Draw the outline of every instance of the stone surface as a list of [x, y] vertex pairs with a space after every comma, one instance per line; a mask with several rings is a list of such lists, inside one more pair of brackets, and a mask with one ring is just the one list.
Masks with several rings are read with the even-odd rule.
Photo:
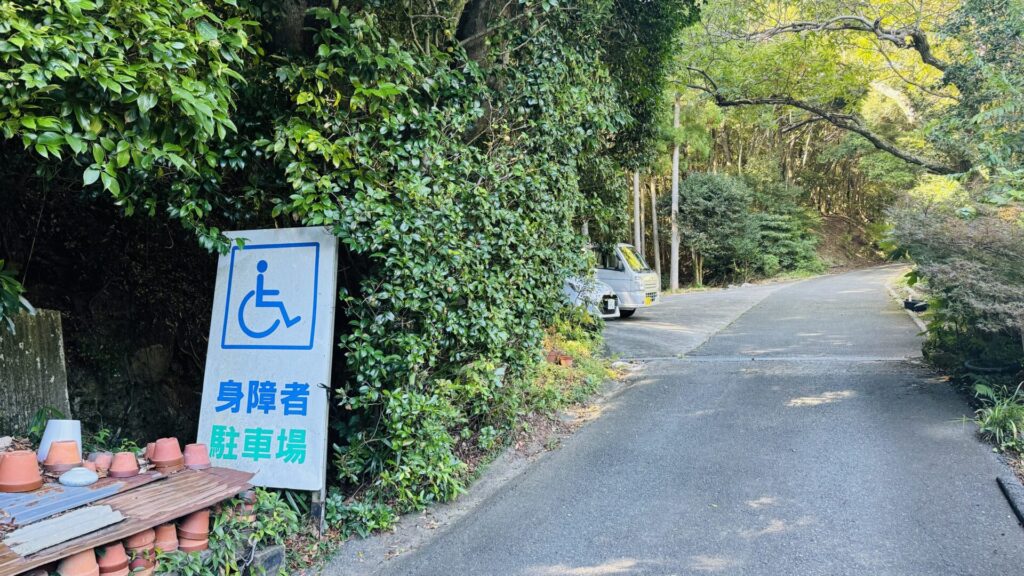
[[36, 412], [43, 408], [53, 407], [69, 418], [70, 413], [60, 312], [49, 310], [39, 310], [35, 316], [24, 313], [14, 316], [15, 333], [11, 334], [6, 328], [0, 329], [0, 383], [3, 387], [4, 401], [0, 403], [0, 434], [25, 435]]
[[277, 545], [258, 550], [255, 555], [252, 564], [246, 568], [243, 576], [270, 576], [277, 575], [284, 566], [286, 549], [284, 545]]

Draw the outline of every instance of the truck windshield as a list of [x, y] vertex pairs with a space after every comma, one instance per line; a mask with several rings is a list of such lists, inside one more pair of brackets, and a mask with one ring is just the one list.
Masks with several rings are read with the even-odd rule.
[[619, 248], [628, 266], [634, 271], [638, 272], [649, 271], [650, 269], [642, 257], [638, 254], [633, 246], [627, 245], [620, 245]]

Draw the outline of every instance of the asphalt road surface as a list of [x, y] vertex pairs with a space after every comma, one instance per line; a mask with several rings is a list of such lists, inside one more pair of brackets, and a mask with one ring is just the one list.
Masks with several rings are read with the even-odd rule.
[[961, 418], [970, 411], [962, 398], [920, 364], [918, 328], [888, 295], [884, 284], [899, 270], [879, 268], [798, 282], [667, 297], [660, 306], [639, 312], [633, 319], [608, 323], [608, 345], [617, 355], [644, 362], [633, 385], [612, 400], [602, 415], [428, 544], [387, 566], [387, 574], [444, 575], [568, 575], [589, 576], [646, 574], [835, 575], [1024, 575], [1024, 534], [994, 482], [1006, 469]]

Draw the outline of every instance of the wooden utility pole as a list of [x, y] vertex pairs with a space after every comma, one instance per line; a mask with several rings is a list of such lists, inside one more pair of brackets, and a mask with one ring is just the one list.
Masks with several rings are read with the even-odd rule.
[[654, 256], [655, 269], [658, 276], [659, 286], [659, 291], [661, 287], [662, 270], [661, 265], [660, 250], [656, 201], [656, 178], [652, 175], [650, 182], [650, 196], [651, 210], [652, 232], [652, 241]]
[[[680, 176], [679, 172], [680, 150], [680, 145], [678, 141], [673, 143], [672, 164], [671, 203], [671, 238], [670, 261], [670, 289], [679, 290], [679, 252], [680, 238], [677, 220], [679, 207], [679, 194]], [[680, 126], [680, 104], [679, 95], [676, 95], [674, 100], [673, 125], [676, 135]]]
[[633, 217], [634, 230], [633, 239], [633, 245], [639, 251], [642, 239], [641, 216], [640, 176], [638, 169], [633, 174], [633, 200], [634, 204]]

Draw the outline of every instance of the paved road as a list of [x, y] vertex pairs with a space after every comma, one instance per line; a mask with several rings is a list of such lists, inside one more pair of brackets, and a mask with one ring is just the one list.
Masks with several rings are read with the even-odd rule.
[[586, 427], [436, 539], [387, 567], [386, 574], [500, 575], [737, 574], [746, 575], [1007, 575], [1024, 573], [1024, 536], [993, 481], [1005, 469], [960, 419], [968, 410], [963, 400], [916, 361], [920, 345], [915, 324], [887, 297], [883, 283], [897, 271], [881, 268], [793, 283], [669, 297], [662, 306], [608, 326], [609, 347], [624, 357], [647, 358], [636, 384], [615, 398], [603, 416]]

